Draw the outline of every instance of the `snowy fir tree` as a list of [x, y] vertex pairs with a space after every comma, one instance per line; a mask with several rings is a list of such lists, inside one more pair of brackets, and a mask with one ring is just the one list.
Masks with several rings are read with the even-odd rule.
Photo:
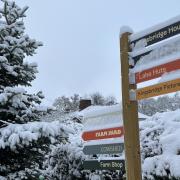
[[43, 44], [31, 38], [24, 33], [25, 27], [22, 18], [24, 18], [28, 7], [21, 8], [17, 6], [15, 2], [11, 2], [4, 0], [2, 0], [3, 6], [0, 10], [1, 19], [0, 24], [0, 87], [0, 115], [1, 127], [9, 124], [10, 123], [19, 123], [17, 124], [25, 123], [31, 121], [37, 120], [39, 116], [47, 112], [47, 109], [44, 109], [36, 105], [39, 105], [43, 96], [42, 92], [38, 92], [37, 94], [29, 94], [23, 89], [18, 86], [31, 86], [31, 81], [36, 78], [35, 74], [37, 73], [37, 63], [29, 63], [24, 60], [26, 56], [32, 56], [37, 48]]
[[52, 109], [40, 106], [41, 101], [44, 97], [41, 91], [36, 94], [29, 94], [21, 87], [26, 86], [31, 86], [31, 82], [36, 78], [37, 68], [37, 64], [33, 63], [29, 63], [24, 60], [28, 56], [33, 56], [37, 48], [43, 44], [31, 38], [25, 34], [25, 28], [23, 20], [28, 7], [21, 8], [14, 2], [3, 0], [1, 1], [0, 18], [0, 179], [18, 179], [39, 179], [42, 174], [44, 157], [49, 151], [50, 144], [61, 143], [62, 139], [67, 139], [68, 135], [71, 131], [69, 130], [58, 122], [49, 123], [43, 122], [33, 122], [35, 121], [39, 121], [41, 117], [49, 112]]

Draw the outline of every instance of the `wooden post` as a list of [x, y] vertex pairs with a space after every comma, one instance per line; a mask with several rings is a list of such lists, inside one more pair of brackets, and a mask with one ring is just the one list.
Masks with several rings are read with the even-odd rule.
[[136, 89], [136, 85], [130, 85], [129, 82], [129, 64], [128, 53], [130, 49], [129, 45], [128, 36], [131, 34], [127, 32], [123, 34], [122, 35], [120, 39], [120, 51], [121, 65], [122, 85], [122, 96], [123, 112], [124, 132], [125, 155], [126, 156], [125, 160], [126, 164], [126, 179], [129, 180], [140, 180], [142, 179], [141, 168], [140, 147], [139, 138], [139, 133], [138, 112], [138, 108], [137, 101], [130, 101], [129, 93], [130, 89]]

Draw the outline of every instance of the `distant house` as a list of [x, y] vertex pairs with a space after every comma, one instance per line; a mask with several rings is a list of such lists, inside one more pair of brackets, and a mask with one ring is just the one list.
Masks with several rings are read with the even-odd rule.
[[[109, 127], [123, 126], [122, 109], [122, 106], [119, 104], [115, 105], [107, 106], [90, 106], [80, 111], [79, 114], [82, 118], [82, 122], [85, 126], [86, 128], [88, 125], [88, 129], [90, 129], [99, 128], [104, 127], [102, 128]], [[149, 117], [141, 113], [138, 113], [138, 116], [140, 121], [144, 120]]]

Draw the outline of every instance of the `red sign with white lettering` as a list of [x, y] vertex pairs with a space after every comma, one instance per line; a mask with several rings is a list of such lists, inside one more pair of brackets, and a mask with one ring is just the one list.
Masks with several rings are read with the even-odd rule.
[[82, 137], [84, 141], [93, 140], [103, 139], [112, 138], [120, 137], [124, 135], [123, 128], [124, 127], [114, 127], [116, 128], [111, 128], [98, 130], [83, 132]]
[[137, 83], [138, 83], [154, 79], [159, 77], [165, 73], [166, 73], [176, 70], [180, 69], [180, 59], [177, 59], [177, 60], [161, 65], [155, 67], [139, 72], [135, 73], [136, 84]]

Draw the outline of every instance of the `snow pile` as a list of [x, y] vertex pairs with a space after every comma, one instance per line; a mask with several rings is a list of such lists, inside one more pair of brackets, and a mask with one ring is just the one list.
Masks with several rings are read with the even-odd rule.
[[156, 49], [152, 51], [148, 54], [141, 57], [139, 61], [137, 62], [135, 66], [131, 71], [132, 72], [139, 72], [144, 70], [147, 69], [163, 64], [174, 61], [175, 60], [180, 58], [180, 52], [179, 54], [180, 48], [180, 41], [177, 43], [179, 43], [178, 46], [175, 42], [171, 48], [168, 47], [171, 45], [164, 47], [165, 46]]
[[128, 26], [122, 26], [120, 29], [120, 38], [122, 34], [127, 33], [127, 32], [132, 34], [133, 32], [133, 30]]
[[147, 41], [144, 37], [143, 39], [141, 39], [134, 44], [133, 42], [131, 45], [131, 49], [135, 51], [136, 50], [141, 50], [139, 49], [143, 48], [147, 46]]
[[159, 82], [164, 82], [177, 79], [180, 78], [180, 70], [175, 70], [177, 71], [173, 71], [168, 73], [163, 74], [160, 79]]
[[113, 113], [122, 111], [122, 106], [119, 104], [115, 105], [109, 106], [90, 106], [83, 110], [78, 114], [82, 115], [85, 119], [90, 118], [100, 116], [103, 114], [103, 115]]
[[33, 122], [25, 124], [12, 124], [0, 129], [0, 149], [4, 149], [7, 147], [8, 147], [12, 150], [16, 150], [17, 147], [27, 146], [34, 141], [36, 141], [40, 138], [43, 137], [47, 137], [51, 139], [51, 141], [55, 141], [56, 136], [58, 136], [67, 137], [69, 133], [73, 133], [73, 130], [69, 128], [57, 121], [55, 121], [50, 123], [48, 122]]
[[180, 161], [180, 138], [179, 140], [180, 134], [180, 109], [175, 111], [162, 113], [158, 113], [145, 121], [140, 123], [140, 135], [142, 155], [142, 160], [143, 164], [142, 166], [144, 179], [145, 178], [149, 180], [153, 180], [161, 177], [169, 179], [176, 178], [180, 178], [180, 173], [179, 169]]

